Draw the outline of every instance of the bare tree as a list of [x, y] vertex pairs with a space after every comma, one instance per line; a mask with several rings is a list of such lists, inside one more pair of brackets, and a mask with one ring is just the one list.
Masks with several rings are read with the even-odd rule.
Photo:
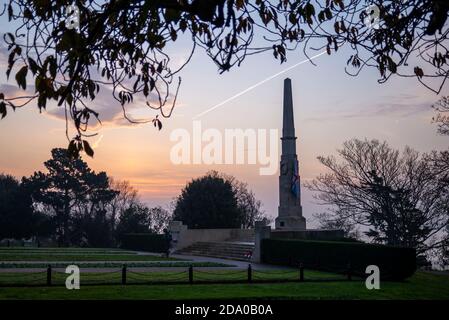
[[150, 217], [149, 218], [150, 225], [149, 227], [151, 231], [155, 233], [162, 234], [164, 231], [168, 226], [171, 219], [172, 218], [170, 213], [165, 209], [160, 206], [157, 206], [150, 209], [149, 212]]
[[237, 200], [237, 205], [239, 209], [242, 214], [242, 223], [244, 228], [253, 228], [256, 221], [264, 221], [267, 225], [272, 222], [272, 218], [271, 220], [262, 209], [262, 204], [260, 200], [256, 199], [254, 192], [250, 190], [247, 183], [238, 180], [233, 176], [225, 174], [220, 174], [221, 177], [226, 181], [230, 182]]
[[433, 117], [432, 121], [438, 125], [438, 133], [442, 134], [443, 135], [449, 135], [449, 96], [445, 96], [440, 99], [437, 103], [432, 106], [435, 110], [437, 112], [436, 116]]
[[437, 173], [433, 164], [429, 159], [429, 155], [421, 155], [417, 152], [407, 147], [402, 154], [392, 148], [385, 142], [362, 140], [353, 139], [344, 143], [343, 148], [337, 152], [340, 160], [333, 156], [317, 158], [330, 172], [321, 175], [306, 185], [311, 190], [316, 192], [315, 196], [320, 204], [328, 206], [328, 218], [332, 216], [335, 221], [342, 220], [350, 224], [363, 226], [370, 229], [365, 233], [376, 242], [416, 248], [418, 253], [422, 253], [428, 250], [442, 245], [447, 237], [444, 233], [449, 217], [449, 181], [442, 178], [441, 173]]
[[327, 230], [343, 230], [345, 237], [359, 240], [361, 237], [360, 231], [357, 227], [357, 225], [346, 219], [345, 219], [343, 215], [341, 216], [337, 214], [331, 214], [328, 212], [323, 212], [314, 214], [314, 218], [318, 221], [320, 229]]
[[130, 185], [129, 181], [122, 181], [110, 178], [110, 188], [118, 192], [116, 197], [110, 202], [109, 207], [111, 221], [113, 230], [115, 229], [117, 221], [121, 214], [126, 210], [132, 206], [138, 203], [138, 191]]

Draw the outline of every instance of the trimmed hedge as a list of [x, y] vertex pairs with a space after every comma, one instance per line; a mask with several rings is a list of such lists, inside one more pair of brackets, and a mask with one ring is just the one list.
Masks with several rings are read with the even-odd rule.
[[131, 233], [125, 234], [121, 237], [121, 248], [132, 250], [138, 250], [159, 253], [163, 253], [167, 252], [168, 248], [168, 242], [166, 236], [162, 234], [140, 233]]
[[416, 250], [409, 248], [404, 248], [353, 242], [316, 241], [300, 240], [291, 240], [263, 239], [262, 244], [262, 261], [266, 263], [282, 265], [297, 266], [301, 263], [307, 268], [334, 272], [339, 273], [347, 273], [349, 264], [353, 275], [366, 276], [365, 272], [367, 265], [377, 265], [380, 270], [381, 279], [402, 280], [408, 278], [416, 271]]

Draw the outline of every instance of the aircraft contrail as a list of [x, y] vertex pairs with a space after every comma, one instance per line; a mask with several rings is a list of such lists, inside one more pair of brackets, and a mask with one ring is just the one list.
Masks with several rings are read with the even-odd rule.
[[193, 117], [194, 120], [199, 118], [214, 110], [235, 99], [250, 91], [280, 75], [289, 71], [292, 69], [297, 67], [305, 63], [313, 60], [326, 53], [327, 52], [326, 50], [308, 59], [306, 59], [295, 64], [275, 74], [270, 76], [263, 80], [251, 86], [244, 90], [225, 100], [200, 113]]

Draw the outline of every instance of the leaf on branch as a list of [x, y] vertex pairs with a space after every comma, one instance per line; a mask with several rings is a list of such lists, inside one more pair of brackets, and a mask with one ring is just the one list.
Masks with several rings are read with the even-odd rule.
[[158, 118], [158, 116], [155, 116], [157, 117], [152, 120], [154, 127], [157, 127], [159, 131], [160, 130], [162, 129], [162, 123]]
[[19, 87], [22, 87], [25, 91], [26, 89], [26, 76], [28, 71], [28, 67], [27, 66], [23, 66], [16, 74], [15, 78], [17, 82]]
[[83, 140], [83, 148], [85, 152], [88, 156], [92, 157], [94, 156], [94, 152], [89, 143], [87, 142], [89, 141]]
[[39, 67], [35, 61], [30, 57], [28, 57], [28, 61], [30, 69], [33, 74], [37, 74], [36, 73], [39, 69]]
[[239, 10], [243, 8], [245, 4], [245, 0], [236, 0], [235, 5], [236, 5], [236, 9]]
[[8, 7], [8, 19], [10, 22], [13, 16], [13, 9], [11, 4], [9, 4]]
[[1, 101], [0, 104], [0, 111], [1, 119], [5, 118], [7, 114], [7, 112], [6, 105], [4, 101]]
[[420, 79], [424, 76], [424, 74], [423, 70], [419, 67], [415, 67], [414, 70], [415, 75]]
[[80, 149], [80, 145], [79, 145], [77, 140], [76, 139], [72, 139], [69, 144], [67, 151], [68, 154], [70, 158], [77, 159], [79, 156]]
[[9, 45], [10, 43], [10, 45], [15, 43], [15, 38], [13, 34], [8, 32], [7, 34], [6, 32], [6, 36], [8, 36], [10, 41]]

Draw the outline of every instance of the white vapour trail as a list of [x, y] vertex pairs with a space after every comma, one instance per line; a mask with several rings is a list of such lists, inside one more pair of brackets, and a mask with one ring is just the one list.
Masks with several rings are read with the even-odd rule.
[[214, 110], [235, 99], [254, 89], [263, 84], [299, 66], [305, 63], [313, 60], [326, 53], [326, 51], [317, 54], [308, 59], [306, 59], [295, 64], [275, 74], [270, 76], [263, 80], [251, 86], [240, 92], [221, 102], [202, 112], [193, 117], [194, 120], [199, 118]]

